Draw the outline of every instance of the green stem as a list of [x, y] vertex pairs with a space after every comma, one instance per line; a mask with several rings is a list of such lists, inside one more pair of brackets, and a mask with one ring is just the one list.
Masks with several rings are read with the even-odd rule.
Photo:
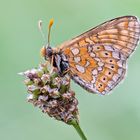
[[71, 126], [72, 124], [73, 126], [74, 127], [81, 138], [83, 140], [87, 140], [87, 139], [82, 130], [78, 122], [74, 120], [70, 122]]

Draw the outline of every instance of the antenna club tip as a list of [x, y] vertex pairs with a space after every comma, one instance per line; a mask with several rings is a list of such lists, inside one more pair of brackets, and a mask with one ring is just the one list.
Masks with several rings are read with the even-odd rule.
[[39, 29], [41, 29], [42, 25], [42, 20], [40, 20], [39, 19], [38, 24]]
[[50, 29], [53, 24], [54, 22], [54, 19], [50, 19], [49, 26]]

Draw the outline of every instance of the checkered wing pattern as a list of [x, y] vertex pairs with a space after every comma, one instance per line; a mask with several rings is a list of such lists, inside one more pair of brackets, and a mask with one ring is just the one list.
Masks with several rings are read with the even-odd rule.
[[132, 53], [135, 49], [138, 43], [140, 35], [140, 24], [137, 18], [133, 16], [126, 16], [117, 18], [114, 19], [106, 22], [90, 30], [75, 38], [60, 45], [60, 51], [66, 55], [68, 59], [70, 68], [70, 73], [69, 73], [73, 80], [87, 90], [93, 93], [105, 94], [112, 90], [121, 80], [125, 78], [124, 77], [126, 70], [126, 63], [127, 59]]

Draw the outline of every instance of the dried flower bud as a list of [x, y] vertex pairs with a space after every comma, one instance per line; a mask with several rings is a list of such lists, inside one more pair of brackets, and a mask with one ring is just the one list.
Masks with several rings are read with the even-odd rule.
[[70, 88], [70, 80], [68, 76], [60, 77], [54, 70], [51, 74], [48, 70], [46, 64], [41, 64], [38, 69], [34, 69], [21, 73], [20, 74], [25, 76], [26, 78], [24, 82], [27, 87], [27, 89], [29, 93], [27, 97], [28, 102], [32, 103], [35, 106], [39, 107], [42, 111], [42, 112], [47, 113], [50, 117], [54, 117], [55, 119], [60, 120], [66, 123], [68, 123], [74, 119], [75, 120], [78, 122], [78, 102], [76, 98], [75, 97], [75, 93]]
[[24, 80], [25, 85], [28, 86], [33, 84], [33, 81], [29, 80], [31, 79], [28, 79]]
[[28, 87], [28, 91], [33, 92], [39, 90], [39, 88], [34, 85], [29, 85]]
[[55, 98], [59, 98], [60, 97], [60, 93], [57, 88], [53, 88], [55, 89], [51, 89], [50, 94], [49, 92], [50, 97]]
[[41, 78], [41, 79], [44, 84], [44, 85], [48, 82], [50, 82], [50, 75], [46, 74], [43, 74]]

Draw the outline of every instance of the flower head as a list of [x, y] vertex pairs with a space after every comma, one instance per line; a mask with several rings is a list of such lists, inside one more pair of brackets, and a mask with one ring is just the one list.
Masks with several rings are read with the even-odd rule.
[[28, 94], [27, 98], [28, 102], [32, 103], [35, 106], [39, 107], [42, 111], [43, 113], [47, 113], [50, 117], [54, 117], [55, 119], [60, 120], [66, 123], [68, 123], [73, 120], [76, 120], [78, 123], [78, 101], [75, 97], [75, 93], [70, 88], [70, 79], [68, 76], [60, 77], [54, 70], [51, 74], [48, 70], [46, 64], [42, 64], [36, 69], [34, 69], [28, 70], [20, 74], [25, 76], [26, 78], [24, 82], [27, 87]]

